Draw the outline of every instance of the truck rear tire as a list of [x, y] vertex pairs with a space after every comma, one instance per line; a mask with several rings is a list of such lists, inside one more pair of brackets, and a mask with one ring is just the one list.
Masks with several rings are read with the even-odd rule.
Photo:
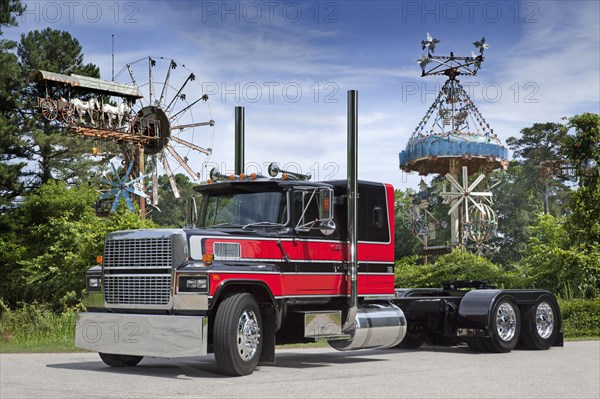
[[528, 307], [523, 317], [523, 324], [519, 343], [521, 347], [533, 350], [546, 350], [550, 348], [555, 341], [558, 333], [556, 322], [558, 315], [557, 309], [550, 297], [546, 295], [540, 298], [534, 305]]
[[261, 354], [263, 341], [262, 332], [262, 321], [259, 307], [253, 296], [247, 293], [239, 293], [228, 297], [220, 304], [217, 310], [214, 324], [213, 345], [215, 357], [219, 370], [225, 374], [235, 376], [249, 375], [253, 372], [257, 365]]
[[103, 362], [109, 366], [114, 367], [133, 367], [137, 365], [143, 358], [143, 356], [125, 355], [114, 354], [98, 353]]
[[404, 349], [416, 349], [422, 346], [425, 342], [427, 338], [427, 334], [424, 326], [424, 322], [419, 320], [409, 320], [408, 323], [406, 334], [402, 340], [399, 344], [394, 347]]
[[499, 300], [495, 305], [493, 309], [491, 322], [489, 328], [490, 337], [482, 340], [487, 351], [495, 353], [503, 353], [510, 352], [515, 347], [518, 342], [521, 328], [521, 321], [519, 309], [510, 299], [505, 298]]
[[465, 341], [469, 349], [474, 352], [483, 353], [488, 352], [487, 348], [486, 347], [483, 342], [484, 338], [466, 338]]

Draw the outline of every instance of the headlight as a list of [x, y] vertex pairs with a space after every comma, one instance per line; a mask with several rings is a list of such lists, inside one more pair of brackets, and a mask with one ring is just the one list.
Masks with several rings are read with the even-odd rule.
[[187, 279], [186, 282], [186, 288], [189, 289], [206, 289], [207, 285], [207, 281], [203, 278], [204, 279]]
[[200, 276], [202, 277], [194, 276], [180, 276], [179, 279], [179, 285], [178, 283], [179, 292], [187, 292], [208, 293], [208, 280], [207, 276]]
[[99, 291], [101, 288], [101, 277], [97, 276], [88, 276], [87, 279], [87, 289], [90, 291]]

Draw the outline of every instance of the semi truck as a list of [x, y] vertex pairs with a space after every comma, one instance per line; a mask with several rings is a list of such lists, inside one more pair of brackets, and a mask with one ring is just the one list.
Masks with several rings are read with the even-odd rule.
[[111, 232], [106, 236], [101, 263], [86, 272], [86, 311], [78, 315], [75, 346], [95, 352], [111, 367], [134, 367], [145, 357], [177, 358], [212, 354], [221, 373], [234, 376], [249, 375], [261, 364], [275, 364], [275, 345], [326, 340], [334, 349], [342, 351], [369, 348], [417, 348], [426, 342], [441, 345], [467, 345], [472, 351], [503, 353], [518, 348], [541, 350], [563, 345], [560, 309], [554, 294], [544, 290], [500, 290], [482, 281], [450, 281], [439, 288], [399, 289], [394, 286], [394, 188], [390, 184], [357, 180], [358, 140], [357, 91], [348, 91], [348, 168], [346, 180], [311, 182], [308, 176], [283, 170], [276, 164], [269, 165], [268, 176], [242, 173], [243, 131], [236, 122], [236, 171], [228, 177], [213, 169], [209, 182], [195, 187], [200, 199], [191, 198], [184, 229], [147, 229]]

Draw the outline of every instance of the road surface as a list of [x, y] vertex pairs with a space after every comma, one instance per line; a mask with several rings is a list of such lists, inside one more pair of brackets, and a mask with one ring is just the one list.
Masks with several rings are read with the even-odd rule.
[[106, 367], [95, 353], [41, 354], [0, 354], [0, 398], [186, 398], [190, 397], [229, 398], [508, 398], [600, 398], [600, 341], [567, 342], [564, 348], [553, 348], [547, 351], [514, 351], [508, 354], [479, 354], [471, 352], [465, 347], [444, 348], [440, 347], [424, 347], [418, 350], [366, 350], [341, 353], [328, 348], [278, 350], [276, 366], [260, 366], [253, 375], [235, 378], [222, 376], [217, 373], [213, 357], [176, 359], [161, 359], [145, 358], [136, 368], [118, 369]]

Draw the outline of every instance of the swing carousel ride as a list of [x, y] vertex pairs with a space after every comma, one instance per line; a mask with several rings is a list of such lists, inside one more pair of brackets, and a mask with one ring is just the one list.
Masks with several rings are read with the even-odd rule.
[[441, 245], [431, 245], [436, 238], [436, 230], [448, 224], [439, 222], [430, 211], [433, 199], [425, 194], [427, 187], [422, 179], [420, 186], [422, 191], [415, 196], [411, 206], [405, 208], [402, 214], [403, 223], [423, 244], [423, 255], [442, 253], [455, 246], [473, 247], [479, 253], [486, 251], [487, 241], [494, 236], [497, 226], [496, 214], [492, 208], [492, 185], [483, 190], [479, 188], [489, 174], [496, 169], [508, 169], [508, 151], [470, 98], [458, 79], [460, 75], [475, 76], [484, 60], [483, 52], [490, 47], [484, 38], [473, 43], [479, 53], [471, 52], [471, 56], [460, 57], [451, 52], [449, 56], [433, 55], [439, 41], [427, 33], [427, 38], [421, 42], [422, 49], [427, 51], [417, 61], [422, 70], [422, 76], [447, 76], [446, 80], [436, 98], [416, 127], [405, 148], [399, 155], [400, 169], [408, 173], [415, 172], [423, 176], [435, 174], [445, 176], [444, 186], [439, 194], [443, 199], [443, 204], [449, 204], [450, 230], [450, 241]]
[[207, 162], [212, 152], [215, 122], [212, 118], [208, 96], [202, 93], [201, 85], [196, 81], [196, 75], [184, 65], [163, 57], [145, 57], [122, 68], [112, 81], [74, 74], [66, 75], [34, 69], [29, 75], [29, 80], [37, 85], [39, 109], [43, 118], [50, 123], [64, 126], [70, 133], [94, 139], [97, 143], [92, 152], [94, 156], [102, 154], [102, 144], [117, 143], [120, 149], [120, 154], [109, 155], [110, 168], [101, 171], [100, 181], [108, 187], [102, 191], [96, 206], [97, 214], [106, 215], [114, 213], [123, 198], [129, 209], [134, 210], [130, 195], [138, 196], [140, 212], [145, 217], [147, 203], [157, 208], [159, 199], [158, 190], [158, 174], [166, 174], [175, 199], [180, 196], [175, 177], [180, 170], [185, 171], [195, 183], [200, 180], [200, 173], [195, 171], [192, 156], [198, 154]]

